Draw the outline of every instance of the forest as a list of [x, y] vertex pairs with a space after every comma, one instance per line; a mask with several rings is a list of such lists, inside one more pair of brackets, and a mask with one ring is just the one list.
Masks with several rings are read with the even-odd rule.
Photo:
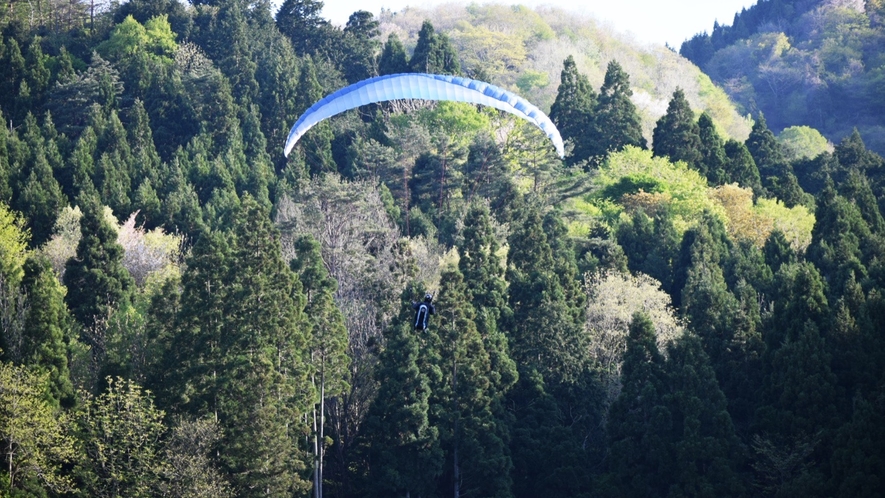
[[[321, 1], [179, 0], [7, 0], [0, 19], [0, 497], [486, 497], [881, 496], [885, 471], [885, 170], [878, 127], [881, 2], [762, 0], [725, 25], [686, 41], [681, 51], [640, 45], [593, 20], [552, 8], [477, 4], [353, 13], [343, 27], [321, 17]], [[492, 108], [448, 101], [397, 100], [360, 107], [316, 124], [285, 157], [287, 131], [304, 111], [327, 94], [370, 77], [400, 73], [459, 75], [492, 83], [531, 100], [549, 115], [566, 141], [564, 160], [535, 125]], [[766, 75], [798, 67], [788, 58], [737, 67], [724, 62], [772, 37], [812, 50], [796, 41], [810, 18], [822, 20], [825, 34], [866, 32], [858, 46], [829, 39], [822, 46], [850, 51], [841, 70], [823, 58], [820, 93], [788, 85], [792, 107], [766, 93]], [[435, 311], [426, 330], [415, 330], [413, 303], [432, 293]], [[868, 88], [850, 102], [832, 101], [840, 85]]]

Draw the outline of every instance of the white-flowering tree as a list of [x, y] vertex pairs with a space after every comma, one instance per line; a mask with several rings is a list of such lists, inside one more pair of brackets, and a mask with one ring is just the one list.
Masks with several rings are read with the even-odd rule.
[[633, 275], [612, 271], [586, 275], [585, 279], [588, 298], [587, 319], [585, 329], [587, 335], [588, 353], [601, 373], [606, 393], [606, 406], [616, 398], [621, 388], [620, 374], [630, 325], [634, 312], [643, 311], [653, 322], [659, 349], [666, 352], [666, 344], [681, 335], [685, 329], [673, 311], [669, 295], [661, 289], [660, 282], [644, 274]]

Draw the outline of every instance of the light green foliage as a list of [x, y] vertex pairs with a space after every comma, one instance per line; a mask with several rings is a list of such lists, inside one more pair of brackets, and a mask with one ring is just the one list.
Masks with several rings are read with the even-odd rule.
[[834, 148], [832, 144], [816, 129], [806, 126], [791, 126], [781, 131], [777, 138], [778, 141], [781, 145], [787, 160], [791, 162], [800, 159], [812, 159], [825, 152], [833, 152]]
[[452, 43], [459, 48], [459, 55], [465, 68], [473, 70], [482, 69], [493, 79], [499, 74], [519, 68], [526, 59], [526, 50], [519, 33], [510, 33], [500, 30], [492, 29], [485, 25], [473, 25], [466, 21], [460, 21], [451, 35]]
[[154, 496], [159, 474], [163, 466], [160, 456], [160, 439], [165, 431], [162, 421], [164, 412], [155, 408], [150, 393], [142, 390], [140, 386], [124, 379], [108, 377], [107, 390], [97, 398], [84, 394], [83, 407], [79, 415], [79, 423], [83, 436], [83, 452], [76, 471], [84, 486], [83, 490], [87, 496], [110, 498], [120, 496], [141, 497]]
[[621, 209], [626, 210], [642, 208], [649, 212], [658, 209], [673, 216], [673, 222], [680, 234], [699, 220], [705, 211], [709, 211], [724, 221], [726, 216], [722, 206], [709, 197], [707, 191], [707, 180], [696, 171], [688, 168], [683, 162], [672, 163], [665, 158], [653, 157], [651, 151], [629, 146], [622, 151], [612, 154], [602, 165], [593, 181], [598, 190], [594, 197], [601, 200], [608, 199], [620, 203]]
[[804, 251], [811, 242], [813, 229], [815, 224], [815, 215], [802, 205], [797, 205], [792, 208], [787, 208], [780, 200], [759, 198], [753, 210], [761, 215], [774, 219], [773, 228], [782, 231], [795, 251]]
[[24, 220], [0, 200], [0, 278], [6, 279], [7, 283], [14, 284], [18, 283], [22, 276], [22, 266], [27, 256], [26, 252], [29, 235]]
[[49, 259], [56, 273], [60, 277], [64, 274], [66, 261], [76, 255], [76, 249], [81, 237], [80, 224], [82, 212], [78, 206], [65, 206], [59, 214], [54, 226], [53, 235], [49, 241], [41, 247], [40, 251]]
[[33, 373], [26, 367], [0, 362], [0, 453], [3, 459], [3, 474], [0, 478], [0, 495], [7, 496], [7, 491], [20, 489], [21, 482], [33, 478], [52, 491], [63, 493], [72, 489], [72, 479], [62, 473], [62, 465], [72, 461], [75, 454], [74, 442], [68, 431], [68, 416], [54, 408], [45, 398], [48, 376]]
[[148, 54], [159, 60], [170, 64], [177, 48], [175, 41], [175, 35], [172, 31], [166, 15], [155, 17], [149, 20], [143, 26], [130, 15], [115, 27], [109, 39], [98, 46], [97, 51], [112, 60], [123, 60], [141, 54]]
[[491, 128], [491, 121], [489, 113], [478, 110], [475, 106], [461, 102], [441, 101], [435, 106], [419, 113], [419, 120], [428, 130], [434, 130], [435, 135], [444, 135], [449, 138], [453, 146], [466, 146], [478, 132]]

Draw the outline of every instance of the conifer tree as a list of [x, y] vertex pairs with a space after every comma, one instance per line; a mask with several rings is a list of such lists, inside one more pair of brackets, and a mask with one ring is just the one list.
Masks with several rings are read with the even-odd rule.
[[618, 397], [609, 409], [607, 430], [610, 447], [607, 478], [620, 495], [633, 496], [666, 496], [677, 470], [671, 431], [673, 415], [664, 402], [668, 383], [664, 371], [664, 360], [657, 347], [653, 325], [647, 315], [635, 313], [631, 322], [621, 375], [623, 387]]
[[760, 113], [754, 123], [750, 135], [745, 143], [756, 164], [762, 179], [777, 174], [778, 170], [778, 166], [786, 162], [782, 149], [772, 131], [767, 127], [767, 123], [763, 115]]
[[577, 377], [584, 368], [584, 356], [580, 354], [582, 337], [582, 323], [579, 318], [582, 311], [578, 303], [569, 302], [571, 288], [564, 288], [563, 283], [556, 271], [559, 264], [548, 241], [539, 206], [526, 206], [511, 227], [512, 231], [508, 240], [510, 247], [507, 275], [507, 279], [510, 283], [510, 306], [513, 311], [512, 321], [509, 325], [513, 358], [526, 370], [535, 370], [542, 374], [546, 382], [556, 382]]
[[439, 74], [448, 74], [457, 75], [461, 73], [460, 62], [454, 49], [445, 34], [436, 33], [430, 21], [425, 19], [418, 35], [418, 40], [409, 63], [412, 72]]
[[608, 65], [595, 110], [593, 131], [597, 134], [596, 141], [597, 145], [595, 155], [605, 156], [609, 153], [618, 151], [629, 145], [644, 148], [648, 147], [646, 141], [642, 134], [641, 120], [633, 103], [630, 98], [633, 94], [629, 84], [629, 76], [616, 61], [612, 60]]
[[276, 15], [276, 24], [280, 31], [290, 39], [295, 50], [298, 55], [313, 54], [322, 44], [324, 37], [323, 33], [330, 27], [330, 23], [320, 16], [324, 3], [316, 0], [285, 0]]
[[83, 328], [82, 338], [92, 349], [94, 368], [101, 368], [106, 348], [104, 333], [107, 320], [115, 310], [125, 307], [129, 303], [134, 284], [132, 277], [122, 263], [124, 250], [117, 242], [117, 233], [105, 218], [102, 207], [93, 191], [81, 194], [79, 202], [83, 215], [80, 221], [81, 237], [77, 247], [76, 256], [67, 261], [63, 282], [68, 289], [64, 300], [72, 314]]
[[22, 286], [30, 304], [24, 326], [23, 335], [25, 342], [22, 349], [22, 363], [30, 367], [48, 374], [48, 394], [53, 403], [70, 408], [74, 402], [74, 393], [68, 366], [68, 343], [74, 338], [70, 337], [70, 320], [64, 301], [64, 292], [48, 260], [33, 255], [25, 262]]
[[510, 496], [510, 471], [512, 466], [506, 446], [507, 432], [503, 423], [495, 418], [494, 410], [499, 386], [493, 385], [490, 357], [474, 322], [474, 310], [469, 301], [466, 284], [458, 269], [443, 270], [437, 302], [437, 325], [432, 333], [437, 342], [436, 365], [441, 375], [432, 384], [431, 407], [432, 421], [438, 427], [442, 449], [447, 452], [444, 475], [446, 482], [442, 486], [448, 495], [453, 488], [454, 496], [469, 495], [496, 497]]
[[[299, 142], [299, 146], [296, 150], [303, 151], [304, 159], [307, 164], [311, 175], [317, 175], [332, 171], [336, 171], [337, 167], [332, 156], [331, 144], [333, 137], [332, 130], [327, 122], [322, 122], [312, 128]], [[322, 88], [318, 81], [315, 67], [310, 57], [306, 57], [302, 64], [297, 89], [297, 99], [296, 110], [301, 114], [322, 97]]]
[[571, 140], [575, 146], [568, 161], [572, 164], [576, 164], [582, 161], [589, 160], [594, 152], [592, 140], [593, 122], [593, 111], [597, 104], [597, 97], [586, 76], [578, 72], [574, 58], [570, 56], [564, 60], [560, 85], [557, 92], [557, 96], [551, 107], [550, 118], [557, 126], [564, 140]]
[[726, 158], [725, 171], [725, 183], [737, 183], [742, 187], [752, 189], [756, 196], [761, 195], [763, 191], [758, 169], [752, 156], [746, 146], [742, 143], [732, 139], [728, 139], [724, 146], [724, 150]]
[[500, 248], [493, 231], [491, 214], [486, 203], [476, 202], [469, 208], [464, 220], [464, 228], [461, 236], [459, 268], [467, 284], [468, 301], [473, 303], [476, 313], [475, 321], [477, 329], [482, 338], [490, 359], [492, 383], [499, 393], [503, 394], [517, 381], [516, 365], [510, 357], [509, 348], [503, 327], [512, 313], [507, 302], [507, 284], [504, 278], [505, 268], [498, 253]]
[[653, 151], [655, 156], [664, 157], [669, 157], [671, 161], [683, 161], [694, 167], [702, 160], [700, 132], [698, 124], [682, 89], [677, 87], [668, 106], [667, 113], [657, 121], [653, 134]]
[[738, 471], [743, 462], [741, 445], [735, 434], [731, 419], [726, 408], [727, 403], [700, 340], [687, 333], [670, 348], [665, 368], [670, 390], [665, 397], [674, 423], [672, 431], [674, 435], [673, 454], [675, 458], [675, 474], [668, 477], [672, 482], [668, 495], [701, 496], [742, 496], [745, 490]]
[[391, 33], [383, 47], [378, 63], [378, 73], [382, 76], [392, 74], [404, 73], [409, 71], [409, 65], [407, 59], [407, 55], [401, 41], [395, 33]]
[[711, 185], [721, 185], [727, 182], [726, 163], [727, 159], [723, 142], [716, 129], [711, 117], [704, 111], [698, 121], [699, 132], [701, 147], [701, 159], [697, 164], [699, 171], [707, 177], [708, 181]]
[[367, 473], [365, 491], [370, 496], [384, 497], [394, 495], [406, 495], [425, 496], [434, 493], [435, 480], [442, 472], [444, 455], [439, 445], [439, 431], [429, 420], [431, 388], [427, 364], [422, 358], [422, 340], [411, 328], [413, 313], [407, 301], [411, 289], [407, 288], [404, 294], [401, 310], [392, 327], [385, 332], [385, 346], [380, 355], [375, 377], [379, 387], [378, 393], [370, 408], [365, 424], [365, 440], [367, 444]]
[[327, 398], [344, 394], [348, 388], [348, 383], [350, 359], [347, 354], [348, 338], [343, 317], [334, 300], [337, 283], [329, 275], [323, 264], [319, 243], [310, 235], [303, 235], [295, 241], [295, 250], [298, 256], [290, 264], [302, 283], [306, 301], [305, 314], [310, 324], [311, 335], [309, 345], [311, 370], [311, 382], [318, 397], [313, 412], [313, 439], [312, 444], [314, 455], [314, 489], [320, 491], [315, 496], [322, 496], [325, 443], [325, 419]]

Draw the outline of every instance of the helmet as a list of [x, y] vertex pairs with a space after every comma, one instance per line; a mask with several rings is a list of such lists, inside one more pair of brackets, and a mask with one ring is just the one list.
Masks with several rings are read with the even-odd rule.
[[426, 293], [424, 297], [425, 301], [431, 301], [432, 299], [432, 294], [428, 293]]

